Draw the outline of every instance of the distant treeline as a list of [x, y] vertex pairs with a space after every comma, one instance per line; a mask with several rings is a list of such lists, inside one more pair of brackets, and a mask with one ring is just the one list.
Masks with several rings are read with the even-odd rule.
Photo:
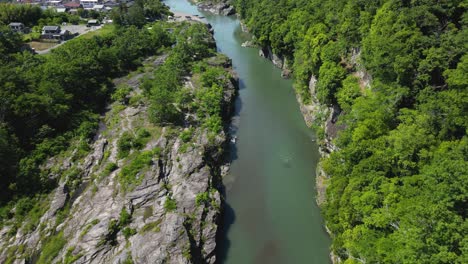
[[[66, 23], [78, 24], [82, 21], [81, 18], [103, 19], [107, 14], [93, 10], [88, 10], [81, 8], [78, 9], [76, 14], [72, 14], [64, 12], [58, 13], [55, 9], [51, 8], [44, 10], [37, 5], [2, 3], [0, 2], [0, 25], [7, 25], [13, 22], [20, 22], [31, 28], [35, 26], [40, 27], [47, 25], [60, 25], [65, 22]], [[129, 8], [126, 3], [122, 3], [110, 12], [109, 17], [113, 19], [117, 25], [132, 25], [140, 27], [150, 21], [162, 18], [170, 13], [168, 8], [160, 0], [136, 0]]]
[[[323, 160], [324, 168], [330, 177], [324, 213], [327, 225], [332, 233], [333, 241], [332, 250], [346, 263], [468, 263], [468, 79], [467, 30], [468, 20], [466, 0], [414, 1], [379, 0], [375, 1], [353, 0], [338, 1], [328, 0], [234, 0], [237, 11], [245, 21], [261, 46], [271, 46], [274, 52], [287, 58], [294, 73], [296, 89], [306, 101], [310, 101], [309, 80], [313, 74], [319, 79], [315, 87], [315, 95], [322, 104], [338, 106], [341, 110], [339, 121], [345, 128], [334, 141], [339, 149]], [[372, 77], [371, 89], [364, 87], [355, 73], [365, 69]], [[356, 63], [350, 63], [352, 52], [362, 54]]]
[[[68, 23], [77, 24], [80, 22], [80, 15], [72, 15], [64, 12], [62, 13], [57, 13], [54, 9], [50, 9], [42, 10], [38, 5], [20, 4], [0, 3], [0, 25], [7, 25], [13, 22], [19, 22], [24, 24], [25, 26], [33, 28], [35, 26], [41, 27], [45, 25], [60, 25], [64, 22]], [[99, 13], [95, 12], [94, 16], [99, 16]]]

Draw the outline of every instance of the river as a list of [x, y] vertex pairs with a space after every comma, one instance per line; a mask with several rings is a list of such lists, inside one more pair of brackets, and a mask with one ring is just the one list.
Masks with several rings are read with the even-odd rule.
[[236, 101], [236, 115], [232, 121], [238, 141], [231, 146], [232, 160], [230, 174], [223, 179], [226, 189], [226, 212], [224, 218], [222, 237], [218, 243], [218, 259], [220, 263], [237, 264], [263, 263], [267, 264], [284, 263], [291, 264], [312, 263], [323, 264], [330, 263], [329, 256], [330, 240], [323, 227], [323, 220], [318, 207], [315, 202], [315, 169], [319, 157], [318, 148], [314, 141], [314, 133], [304, 123], [292, 87], [292, 82], [281, 78], [279, 69], [275, 68], [272, 63], [258, 56], [258, 49], [240, 47], [245, 37], [236, 18], [206, 14], [198, 11], [196, 7], [185, 0], [166, 0], [172, 11], [205, 16], [214, 29], [218, 51], [225, 54], [232, 59], [233, 66], [239, 77], [240, 83], [239, 96]]

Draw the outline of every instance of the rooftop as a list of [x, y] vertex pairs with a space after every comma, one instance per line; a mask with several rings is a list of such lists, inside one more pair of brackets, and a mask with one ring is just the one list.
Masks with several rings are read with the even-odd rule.
[[8, 25], [10, 26], [16, 27], [19, 26], [24, 26], [24, 24], [19, 22], [13, 22]]
[[82, 5], [79, 3], [74, 2], [70, 2], [63, 5], [66, 7], [73, 8], [78, 8]]
[[58, 26], [45, 26], [44, 25], [43, 30], [51, 31], [49, 30], [57, 31], [55, 30], [60, 30], [60, 27]]

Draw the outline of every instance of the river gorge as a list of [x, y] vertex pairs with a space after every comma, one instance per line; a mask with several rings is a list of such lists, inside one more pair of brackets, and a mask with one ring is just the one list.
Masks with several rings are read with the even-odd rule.
[[239, 96], [236, 101], [236, 113], [233, 119], [232, 132], [236, 142], [231, 145], [230, 153], [232, 162], [230, 173], [223, 179], [225, 187], [225, 210], [221, 233], [218, 243], [218, 262], [227, 263], [329, 263], [329, 250], [330, 240], [325, 230], [319, 207], [315, 204], [315, 176], [316, 166], [320, 157], [313, 130], [307, 127], [301, 114], [292, 86], [292, 81], [281, 78], [281, 71], [269, 61], [258, 56], [258, 49], [240, 47], [247, 37], [241, 29], [239, 20], [234, 16], [227, 17], [200, 12], [196, 6], [185, 0], [169, 0], [164, 2], [171, 7], [170, 11], [202, 16], [212, 25], [218, 51], [232, 59], [233, 67], [239, 78]]

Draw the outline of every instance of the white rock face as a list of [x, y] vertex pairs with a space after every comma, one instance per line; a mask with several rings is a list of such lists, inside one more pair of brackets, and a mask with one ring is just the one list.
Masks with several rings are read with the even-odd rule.
[[198, 3], [197, 6], [199, 10], [212, 13], [214, 14], [223, 15], [227, 16], [235, 14], [235, 10], [233, 6], [226, 2], [213, 3], [208, 1], [209, 2]]

